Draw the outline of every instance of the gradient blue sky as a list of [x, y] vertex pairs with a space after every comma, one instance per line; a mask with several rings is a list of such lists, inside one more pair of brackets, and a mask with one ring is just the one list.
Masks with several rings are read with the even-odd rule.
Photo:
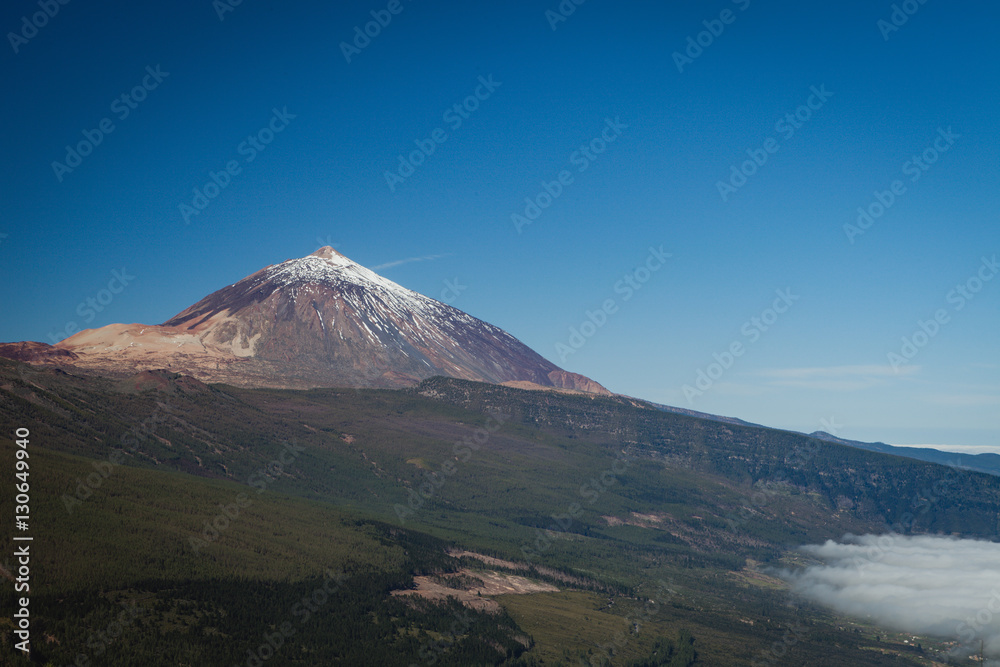
[[[118, 322], [160, 323], [205, 295], [262, 267], [330, 245], [369, 268], [424, 257], [379, 269], [384, 276], [437, 299], [455, 278], [462, 288], [451, 304], [508, 330], [551, 360], [626, 394], [788, 429], [831, 430], [848, 439], [1000, 449], [1000, 280], [988, 281], [960, 310], [952, 291], [1000, 251], [1000, 135], [997, 124], [1000, 53], [996, 5], [929, 0], [885, 39], [877, 21], [891, 19], [892, 2], [585, 2], [553, 29], [546, 14], [557, 2], [426, 3], [401, 0], [402, 11], [348, 64], [340, 46], [389, 2], [243, 2], [221, 18], [210, 0], [183, 3], [69, 2], [15, 53], [8, 36], [0, 50], [3, 84], [0, 340], [52, 340], [72, 322], [83, 329]], [[178, 206], [232, 159], [242, 170], [202, 213], [185, 225]], [[449, 137], [393, 192], [383, 174], [438, 127]], [[78, 167], [58, 180], [51, 165], [106, 117], [116, 126]], [[517, 230], [510, 217], [566, 169], [574, 179], [534, 223]], [[898, 178], [907, 189], [865, 233], [849, 241], [844, 227]], [[779, 149], [725, 202], [716, 185], [771, 137]], [[948, 320], [897, 373], [887, 358], [941, 308]], [[285, 107], [295, 117], [251, 163], [237, 147]], [[148, 66], [170, 73], [125, 120], [110, 105], [143, 80]], [[442, 115], [490, 76], [501, 85], [455, 130]], [[563, 362], [556, 348], [609, 298], [615, 312]], [[725, 10], [731, 22], [681, 73], [673, 57]], [[78, 309], [123, 269], [135, 279], [88, 323]], [[618, 283], [659, 247], [672, 255], [630, 299]], [[609, 118], [627, 126], [581, 173], [572, 153], [600, 135]], [[914, 183], [903, 164], [933, 146], [941, 128], [959, 136]], [[833, 94], [790, 136], [775, 125], [824, 85]], [[0, 10], [3, 33], [18, 32], [38, 1], [15, 0]], [[752, 324], [786, 287], [799, 298], [764, 332]], [[744, 351], [726, 370], [709, 366], [736, 342]], [[700, 396], [684, 396], [701, 371], [718, 376]]]

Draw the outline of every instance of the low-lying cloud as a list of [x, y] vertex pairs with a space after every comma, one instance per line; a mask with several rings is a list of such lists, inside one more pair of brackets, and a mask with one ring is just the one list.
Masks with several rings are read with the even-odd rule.
[[891, 630], [929, 635], [961, 642], [964, 651], [978, 650], [980, 639], [986, 640], [986, 657], [1000, 659], [1000, 543], [977, 540], [930, 536], [887, 535], [846, 536], [840, 543], [829, 539], [825, 544], [802, 547], [803, 551], [825, 563], [810, 566], [801, 571], [782, 573], [795, 592], [844, 614], [865, 618]]

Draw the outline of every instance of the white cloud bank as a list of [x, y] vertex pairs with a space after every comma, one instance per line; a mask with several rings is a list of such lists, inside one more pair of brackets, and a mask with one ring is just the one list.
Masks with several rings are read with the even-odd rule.
[[865, 618], [892, 630], [930, 635], [962, 642], [965, 655], [978, 650], [980, 638], [985, 640], [987, 657], [1000, 659], [1000, 543], [976, 540], [929, 536], [887, 535], [846, 536], [840, 543], [829, 540], [824, 544], [803, 547], [803, 551], [825, 563], [807, 567], [804, 571], [782, 573], [795, 592], [844, 614]]

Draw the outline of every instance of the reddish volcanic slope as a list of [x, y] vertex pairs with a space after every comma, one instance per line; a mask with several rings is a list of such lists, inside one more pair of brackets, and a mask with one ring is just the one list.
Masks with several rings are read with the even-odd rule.
[[[326, 246], [311, 255], [270, 266], [211, 294], [159, 326], [117, 324], [78, 333], [56, 345], [52, 354], [68, 354], [66, 363], [101, 373], [125, 376], [144, 370], [163, 369], [188, 374], [202, 380], [249, 386], [288, 387], [346, 386], [403, 387], [435, 375], [496, 383], [522, 382], [540, 386], [607, 394], [601, 384], [558, 368], [506, 332], [457, 309], [404, 288], [351, 261], [331, 248]], [[63, 359], [45, 355], [42, 363], [63, 363]]]
[[44, 363], [51, 362], [58, 363], [62, 362], [71, 363], [77, 358], [75, 354], [67, 350], [57, 348], [44, 343], [27, 341], [12, 343], [0, 343], [0, 357], [31, 363]]

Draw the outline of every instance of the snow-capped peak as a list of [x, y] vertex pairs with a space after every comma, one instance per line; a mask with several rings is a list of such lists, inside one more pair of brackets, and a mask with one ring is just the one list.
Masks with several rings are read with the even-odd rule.
[[310, 257], [316, 257], [333, 261], [341, 261], [347, 264], [353, 264], [353, 262], [341, 253], [340, 253], [331, 246], [325, 246], [320, 248], [311, 254]]
[[368, 288], [376, 287], [382, 290], [422, 302], [431, 301], [426, 297], [385, 278], [353, 261], [329, 246], [325, 246], [305, 257], [289, 260], [267, 268], [261, 278], [278, 286], [288, 285], [294, 283], [314, 283], [335, 284], [341, 281], [362, 285]]
[[214, 381], [265, 386], [406, 386], [436, 374], [487, 382], [521, 381], [543, 386], [605, 390], [588, 379], [565, 372], [503, 330], [444, 303], [405, 288], [350, 260], [328, 245], [307, 256], [274, 264], [207, 296], [161, 325], [125, 332], [116, 324], [68, 341], [65, 348], [93, 367], [133, 372], [137, 368], [172, 368]]

